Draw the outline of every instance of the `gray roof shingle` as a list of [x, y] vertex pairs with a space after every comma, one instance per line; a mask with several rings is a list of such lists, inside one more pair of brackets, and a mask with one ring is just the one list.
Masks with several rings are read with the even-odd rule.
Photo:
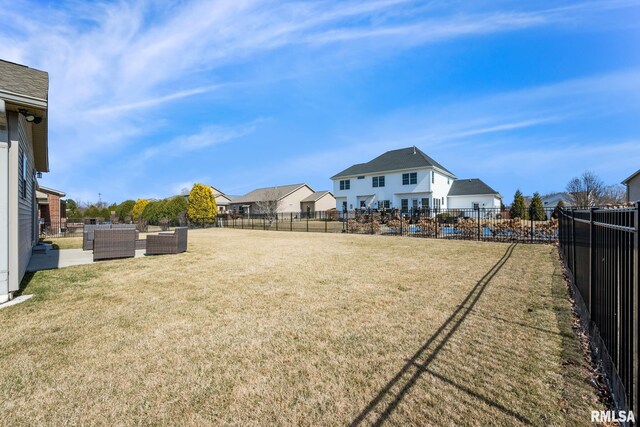
[[48, 73], [43, 71], [38, 70], [22, 65], [0, 60], [0, 91], [4, 91], [11, 92], [16, 94], [46, 101], [48, 98]]
[[302, 202], [314, 202], [318, 200], [328, 193], [331, 193], [328, 191], [320, 191], [313, 193], [300, 201]]
[[256, 189], [248, 193], [243, 196], [232, 199], [232, 203], [236, 204], [239, 203], [249, 203], [273, 200], [275, 198], [279, 200], [297, 189], [306, 185], [307, 184], [291, 184], [293, 185], [288, 185]]
[[483, 195], [498, 195], [499, 193], [490, 187], [485, 183], [481, 180], [476, 178], [477, 179], [460, 179], [453, 181], [452, 185], [447, 196]]
[[389, 151], [381, 155], [366, 163], [355, 164], [330, 178], [335, 179], [341, 177], [354, 176], [372, 173], [396, 170], [426, 167], [435, 167], [455, 177], [453, 173], [440, 164], [416, 147], [405, 148]]

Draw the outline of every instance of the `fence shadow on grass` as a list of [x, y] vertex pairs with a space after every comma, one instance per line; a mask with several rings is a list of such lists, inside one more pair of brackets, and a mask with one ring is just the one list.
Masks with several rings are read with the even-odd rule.
[[[349, 426], [357, 426], [362, 424], [368, 416], [378, 409], [382, 410], [371, 425], [380, 426], [389, 418], [421, 376], [427, 373], [443, 381], [476, 398], [525, 424], [532, 424], [529, 420], [498, 403], [491, 400], [468, 388], [458, 384], [430, 369], [430, 365], [472, 311], [490, 282], [506, 263], [511, 256], [518, 243], [512, 243], [501, 258], [475, 285], [456, 309], [438, 329], [414, 354], [394, 376], [353, 420]], [[382, 400], [388, 395], [394, 396], [392, 401], [385, 405]], [[412, 368], [416, 371], [406, 380], [400, 381]], [[430, 347], [438, 340], [440, 340], [436, 347], [429, 351]], [[399, 386], [399, 391], [394, 395], [391, 390]]]

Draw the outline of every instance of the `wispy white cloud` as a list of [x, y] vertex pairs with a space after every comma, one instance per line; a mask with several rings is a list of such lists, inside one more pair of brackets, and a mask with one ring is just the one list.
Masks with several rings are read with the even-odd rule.
[[[484, 4], [482, 8], [466, 2], [392, 0], [323, 2], [242, 0], [212, 2], [203, 0], [158, 2], [143, 0], [135, 2], [54, 2], [46, 6], [32, 0], [0, 0], [0, 57], [46, 70], [50, 73], [50, 138], [53, 170], [60, 170], [62, 165], [81, 164], [89, 168], [104, 162], [105, 155], [137, 158], [143, 137], [153, 135], [158, 144], [142, 152], [144, 156], [153, 156], [170, 147], [188, 152], [247, 135], [248, 130], [228, 134], [213, 126], [203, 128], [205, 135], [174, 138], [174, 134], [192, 131], [182, 124], [172, 121], [171, 114], [162, 114], [162, 108], [179, 102], [226, 94], [238, 78], [228, 68], [263, 60], [289, 62], [300, 52], [326, 58], [339, 54], [336, 46], [349, 46], [349, 59], [361, 57], [367, 61], [375, 61], [378, 56], [419, 45], [469, 37], [561, 24], [615, 8], [636, 7], [637, 1], [581, 2], [545, 8], [544, 4], [504, 6], [501, 2]], [[537, 118], [524, 116], [477, 124], [484, 132], [508, 130], [499, 126], [535, 126]], [[448, 134], [475, 132], [473, 128], [454, 127]], [[262, 79], [261, 68], [246, 73], [257, 80]], [[408, 139], [425, 139], [424, 135], [404, 135]], [[72, 174], [68, 172], [67, 184], [76, 185]], [[567, 112], [545, 112], [545, 118]], [[35, 15], [22, 12], [34, 9], [41, 11]], [[140, 116], [154, 117], [152, 125]], [[276, 52], [288, 51], [279, 60]], [[581, 90], [579, 82], [574, 90]]]
[[240, 139], [253, 133], [259, 124], [264, 122], [268, 119], [260, 118], [245, 124], [233, 126], [209, 125], [202, 128], [198, 132], [186, 135], [181, 135], [165, 143], [153, 146], [146, 149], [136, 158], [134, 162], [144, 162], [154, 157], [161, 156], [165, 158], [169, 158], [179, 156], [184, 156], [194, 151], [202, 150], [217, 145]]
[[119, 113], [151, 107], [157, 106], [164, 103], [213, 91], [222, 87], [222, 85], [209, 85], [176, 92], [170, 94], [142, 100], [126, 104], [98, 108], [87, 111], [87, 114], [101, 114]]
[[[587, 117], [591, 120], [606, 119], [621, 103], [630, 111], [640, 111], [640, 70], [628, 70], [601, 75], [572, 79], [566, 81], [438, 105], [413, 106], [410, 110], [398, 111], [375, 120], [376, 124], [367, 128], [358, 123], [337, 137], [342, 142], [330, 148], [283, 159], [282, 164], [259, 172], [256, 176], [264, 176], [263, 181], [249, 184], [264, 185], [269, 179], [285, 181], [291, 176], [328, 177], [353, 164], [368, 160], [388, 150], [417, 145], [461, 175], [491, 176], [498, 171], [507, 171], [522, 178], [552, 170], [560, 183], [567, 181], [566, 176], [589, 167], [605, 175], [621, 168], [632, 169], [640, 160], [640, 144], [626, 140], [620, 141], [592, 138], [576, 143], [573, 131], [558, 131], [549, 136], [541, 137], [534, 130], [583, 120]], [[513, 173], [514, 165], [518, 165], [518, 173]]]

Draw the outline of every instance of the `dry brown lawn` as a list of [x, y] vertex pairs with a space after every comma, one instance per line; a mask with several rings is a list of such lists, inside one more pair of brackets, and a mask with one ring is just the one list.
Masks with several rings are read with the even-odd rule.
[[36, 295], [25, 303], [0, 310], [0, 425], [127, 425], [138, 424], [193, 425], [447, 425], [587, 425], [591, 409], [601, 409], [571, 324], [570, 307], [554, 247], [375, 236], [212, 229], [191, 231], [187, 254], [130, 259], [42, 272], [28, 278], [24, 293]]

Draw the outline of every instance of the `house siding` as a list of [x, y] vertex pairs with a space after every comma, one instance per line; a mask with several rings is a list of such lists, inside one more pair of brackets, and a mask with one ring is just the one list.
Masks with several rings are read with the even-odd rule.
[[448, 208], [451, 209], [473, 209], [473, 203], [478, 203], [480, 208], [486, 208], [484, 209], [495, 208], [500, 208], [501, 206], [500, 200], [497, 196], [487, 195], [468, 195], [463, 196], [448, 196], [449, 203]]
[[628, 201], [633, 202], [640, 201], [640, 175], [637, 175], [632, 179], [627, 182], [627, 193]]
[[[10, 112], [9, 117], [10, 161], [10, 177], [9, 181], [10, 197], [9, 203], [10, 207], [10, 220], [15, 226], [10, 228], [10, 263], [9, 292], [17, 291], [29, 263], [33, 246], [37, 242], [36, 223], [35, 179], [34, 166], [34, 158], [31, 129], [31, 125], [26, 122], [22, 116], [15, 112]], [[21, 183], [23, 168], [20, 153], [24, 154], [26, 161], [26, 193], [23, 198]]]
[[278, 210], [280, 212], [296, 212], [300, 211], [301, 207], [301, 201], [305, 198], [312, 194], [313, 194], [313, 190], [306, 186], [301, 187], [282, 199], [279, 205]]
[[[419, 207], [422, 208], [422, 199], [429, 199], [430, 208], [434, 206], [433, 199], [437, 198], [441, 200], [440, 207], [444, 209], [447, 205], [447, 195], [454, 180], [432, 167], [389, 172], [379, 172], [363, 175], [364, 179], [358, 179], [358, 176], [337, 178], [333, 180], [333, 191], [336, 201], [335, 207], [339, 210], [343, 210], [342, 203], [347, 201], [347, 209], [357, 209], [361, 207], [361, 201], [365, 201], [365, 208], [377, 208], [377, 201], [389, 200], [391, 208], [401, 208], [401, 199], [407, 199], [409, 208], [413, 206], [414, 199]], [[403, 174], [412, 172], [417, 173], [417, 180], [416, 184], [403, 185]], [[385, 176], [385, 187], [373, 187], [373, 178], [377, 176]], [[340, 180], [350, 179], [350, 190], [340, 190]], [[432, 173], [435, 174], [432, 184]]]
[[9, 299], [9, 272], [10, 268], [9, 225], [9, 197], [10, 156], [8, 128], [8, 119], [4, 100], [0, 99], [0, 303], [4, 302]]
[[[19, 143], [20, 149], [26, 157], [26, 196], [22, 197], [21, 191], [19, 188], [18, 201], [18, 208], [19, 230], [18, 241], [19, 253], [19, 265], [20, 281], [26, 271], [31, 255], [33, 245], [37, 243], [36, 223], [35, 182], [34, 155], [32, 142], [31, 125], [27, 123], [23, 116], [19, 114]], [[23, 164], [18, 164], [18, 178], [22, 176], [22, 170]]]
[[332, 209], [336, 207], [336, 200], [331, 194], [327, 193], [314, 203], [315, 211], [326, 211]]

